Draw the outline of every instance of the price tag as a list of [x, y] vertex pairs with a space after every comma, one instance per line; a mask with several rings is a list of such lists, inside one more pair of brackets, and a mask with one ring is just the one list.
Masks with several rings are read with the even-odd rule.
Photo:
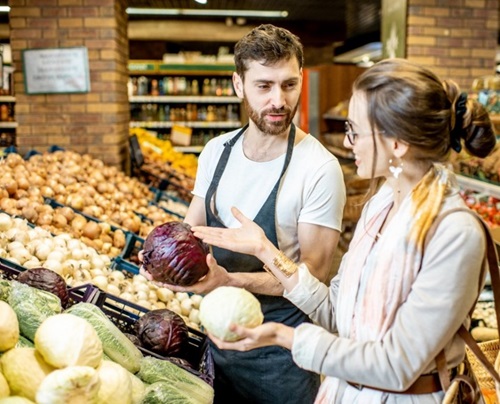
[[174, 125], [172, 128], [170, 139], [173, 144], [181, 145], [184, 146], [188, 146], [191, 144], [192, 128], [190, 128], [178, 125]]

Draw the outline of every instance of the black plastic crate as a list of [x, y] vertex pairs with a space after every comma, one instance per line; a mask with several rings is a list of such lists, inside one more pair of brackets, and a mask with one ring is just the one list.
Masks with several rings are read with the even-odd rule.
[[124, 266], [127, 268], [119, 268], [124, 269], [135, 274], [139, 274], [139, 268], [138, 253], [142, 248], [144, 241], [144, 239], [133, 233], [128, 233], [126, 236], [126, 244], [122, 251], [120, 255], [112, 260], [112, 268], [115, 269], [120, 266]]
[[[100, 291], [92, 303], [98, 306], [115, 325], [124, 333], [135, 334], [134, 326], [139, 317], [148, 312], [148, 309], [105, 292]], [[214, 365], [212, 356], [209, 347], [208, 339], [204, 333], [188, 326], [188, 344], [182, 358], [187, 360], [191, 364], [192, 368], [177, 364], [177, 365], [201, 378], [209, 384], [213, 385], [214, 373]], [[169, 360], [168, 358], [148, 350], [143, 347], [138, 347], [144, 354], [163, 360]]]
[[[84, 302], [92, 303], [97, 297], [100, 291], [98, 288], [91, 284], [85, 284], [75, 287], [68, 287], [68, 295], [69, 297], [67, 307], [77, 303]], [[19, 274], [27, 269], [18, 264], [15, 263], [4, 258], [0, 258], [0, 279], [15, 280]]]

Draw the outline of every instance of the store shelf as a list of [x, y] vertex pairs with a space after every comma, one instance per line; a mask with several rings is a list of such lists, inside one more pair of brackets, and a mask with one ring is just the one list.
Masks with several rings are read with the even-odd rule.
[[242, 123], [239, 121], [216, 121], [214, 122], [196, 121], [133, 121], [129, 123], [131, 128], [171, 128], [175, 125], [188, 127], [192, 128], [215, 129], [223, 129], [238, 128], [242, 126]]
[[174, 149], [179, 152], [188, 153], [200, 154], [203, 149], [203, 146], [199, 145], [201, 146], [175, 146]]
[[492, 196], [496, 198], [500, 198], [500, 184], [495, 184], [458, 174], [457, 176], [457, 180], [460, 186], [464, 189], [471, 189], [475, 191], [485, 193], [490, 196]]
[[159, 74], [166, 75], [180, 75], [216, 75], [227, 76], [232, 74], [235, 70], [234, 64], [221, 64], [217, 63], [211, 64], [197, 64], [191, 63], [169, 64], [162, 63], [161, 61], [145, 61], [135, 60], [128, 63], [129, 74], [134, 75], [140, 74], [151, 75], [155, 75]]
[[16, 122], [0, 122], [0, 129], [14, 129], [18, 127], [18, 123]]
[[129, 102], [134, 103], [203, 103], [220, 104], [237, 103], [241, 103], [241, 99], [236, 96], [184, 96], [181, 95], [177, 96], [133, 96], [129, 97]]

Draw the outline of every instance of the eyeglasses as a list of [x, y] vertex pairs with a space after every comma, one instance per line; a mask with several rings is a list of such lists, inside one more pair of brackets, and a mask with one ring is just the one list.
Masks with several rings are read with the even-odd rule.
[[[349, 121], [345, 121], [345, 135], [347, 136], [348, 140], [351, 145], [354, 145], [356, 140], [359, 135], [359, 133], [355, 132], [353, 129], [352, 125]], [[385, 133], [385, 131], [379, 131], [376, 133], [381, 134]]]
[[349, 121], [345, 121], [345, 134], [350, 144], [353, 145], [355, 144], [356, 138], [358, 136], [358, 132], [354, 132], [353, 128], [350, 122]]

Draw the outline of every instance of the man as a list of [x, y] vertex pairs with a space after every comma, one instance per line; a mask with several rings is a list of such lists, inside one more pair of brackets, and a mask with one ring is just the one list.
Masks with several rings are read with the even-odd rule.
[[[302, 82], [303, 50], [299, 39], [287, 30], [267, 24], [254, 29], [235, 45], [236, 72], [232, 75], [236, 96], [241, 97], [250, 122], [244, 128], [216, 137], [207, 144], [200, 156], [194, 195], [184, 222], [191, 224], [224, 227], [236, 227], [240, 224], [230, 213], [234, 205], [263, 228], [268, 238], [291, 258], [305, 262], [316, 277], [325, 281], [331, 268], [334, 254], [339, 238], [345, 195], [343, 176], [337, 159], [323, 147], [316, 138], [295, 127], [292, 121], [298, 107]], [[248, 352], [222, 351], [212, 345], [215, 364], [215, 403], [288, 403], [306, 404], [313, 402], [319, 386], [319, 377], [296, 366], [289, 352], [281, 348], [267, 347]], [[190, 288], [172, 287], [175, 291], [185, 290], [203, 294], [223, 285], [242, 287], [253, 293], [259, 299], [266, 321], [277, 321], [295, 327], [309, 318], [283, 297], [283, 286], [264, 270], [262, 263], [254, 257], [213, 247], [213, 254], [208, 257], [210, 270], [207, 276]]]

